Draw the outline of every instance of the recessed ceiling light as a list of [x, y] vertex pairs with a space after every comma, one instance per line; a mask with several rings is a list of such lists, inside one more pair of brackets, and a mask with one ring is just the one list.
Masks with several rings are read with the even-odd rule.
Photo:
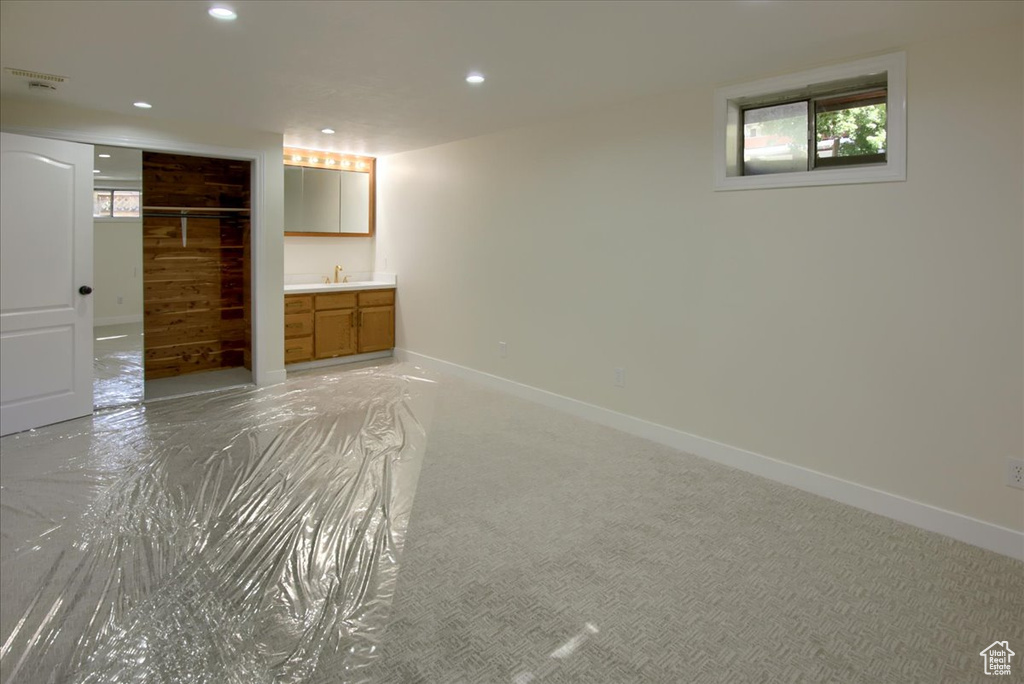
[[99, 169], [94, 169], [93, 172], [95, 174], [101, 173]]
[[98, 157], [103, 158], [110, 158], [111, 156], [110, 154], [102, 153], [98, 155]]
[[133, 103], [135, 107], [144, 109], [148, 109], [152, 108], [152, 105], [146, 102], [140, 101]]
[[336, 130], [329, 128], [325, 128], [321, 130], [322, 133], [327, 134], [334, 134]]
[[217, 6], [209, 9], [209, 15], [217, 19], [227, 21], [233, 20], [237, 18], [237, 13], [229, 8], [221, 6]]
[[479, 73], [473, 72], [466, 76], [466, 81], [471, 84], [479, 84], [485, 82], [485, 77]]

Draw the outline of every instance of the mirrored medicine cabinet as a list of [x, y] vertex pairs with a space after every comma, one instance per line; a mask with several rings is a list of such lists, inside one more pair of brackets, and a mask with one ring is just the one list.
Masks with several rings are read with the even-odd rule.
[[345, 237], [373, 237], [375, 229], [375, 158], [286, 147], [284, 151], [284, 178], [285, 236]]

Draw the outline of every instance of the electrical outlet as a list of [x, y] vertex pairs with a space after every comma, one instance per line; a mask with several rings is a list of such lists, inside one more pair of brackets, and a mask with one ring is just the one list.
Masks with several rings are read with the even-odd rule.
[[614, 368], [614, 385], [617, 387], [625, 387], [625, 368]]
[[506, 359], [508, 350], [507, 349], [507, 343], [501, 340], [498, 344], [499, 356]]
[[1018, 459], [1008, 459], [1006, 477], [1006, 485], [1024, 490], [1024, 460]]

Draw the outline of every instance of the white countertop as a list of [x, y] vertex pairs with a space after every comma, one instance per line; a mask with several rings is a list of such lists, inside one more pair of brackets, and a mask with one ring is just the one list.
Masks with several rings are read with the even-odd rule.
[[389, 281], [372, 281], [354, 281], [346, 283], [326, 283], [318, 284], [314, 283], [294, 284], [285, 285], [284, 290], [285, 294], [318, 293], [371, 289], [395, 288], [397, 283]]
[[284, 274], [284, 294], [302, 294], [308, 292], [344, 292], [350, 290], [378, 290], [395, 287], [398, 282], [398, 276], [393, 273], [386, 273], [382, 271], [367, 272], [362, 273], [354, 272], [341, 273], [350, 278], [348, 283], [323, 283], [324, 278], [329, 277], [315, 273], [300, 273]]

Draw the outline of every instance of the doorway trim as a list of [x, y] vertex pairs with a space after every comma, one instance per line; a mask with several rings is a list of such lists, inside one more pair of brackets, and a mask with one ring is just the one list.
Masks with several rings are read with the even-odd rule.
[[258, 274], [264, 272], [267, 257], [264, 246], [265, 223], [264, 219], [265, 201], [264, 185], [266, 176], [267, 159], [264, 151], [154, 138], [138, 138], [127, 136], [97, 134], [85, 131], [24, 126], [4, 126], [4, 132], [97, 145], [130, 147], [146, 151], [184, 154], [250, 161], [252, 165], [250, 178], [251, 224], [250, 244], [252, 255], [252, 294], [251, 307], [253, 311], [251, 340], [252, 368], [253, 381], [258, 386], [272, 385], [284, 381], [287, 375], [283, 369], [272, 371], [263, 353], [262, 330], [270, 327], [264, 320], [260, 303], [280, 293], [264, 292], [265, 286]]

